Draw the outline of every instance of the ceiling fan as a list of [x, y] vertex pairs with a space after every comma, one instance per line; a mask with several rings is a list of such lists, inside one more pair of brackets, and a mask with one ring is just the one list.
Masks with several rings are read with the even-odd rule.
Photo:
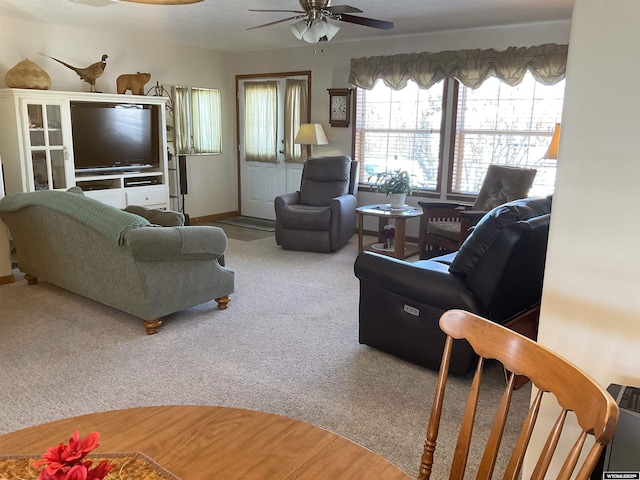
[[249, 28], [249, 30], [265, 27], [293, 20], [300, 20], [291, 25], [291, 29], [296, 38], [304, 40], [310, 43], [316, 43], [320, 41], [330, 41], [341, 28], [328, 22], [328, 19], [371, 27], [386, 30], [392, 29], [394, 25], [390, 22], [352, 15], [354, 13], [363, 13], [360, 9], [346, 5], [329, 6], [330, 0], [298, 0], [303, 10], [249, 9], [253, 12], [272, 12], [295, 13], [296, 15], [283, 19]]

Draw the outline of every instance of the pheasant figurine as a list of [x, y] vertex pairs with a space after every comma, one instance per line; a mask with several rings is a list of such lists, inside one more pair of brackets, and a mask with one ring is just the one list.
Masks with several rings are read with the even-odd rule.
[[60, 63], [75, 72], [81, 79], [90, 84], [91, 88], [90, 92], [96, 92], [95, 87], [95, 82], [103, 73], [106, 67], [106, 60], [109, 56], [105, 54], [102, 55], [101, 61], [94, 63], [88, 67], [82, 68], [75, 67], [64, 62], [56, 58], [43, 54], [43, 55]]

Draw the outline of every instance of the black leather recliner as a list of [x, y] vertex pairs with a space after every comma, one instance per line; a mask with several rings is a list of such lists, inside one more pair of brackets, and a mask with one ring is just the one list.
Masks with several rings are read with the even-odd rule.
[[[371, 252], [362, 252], [355, 260], [354, 271], [360, 282], [359, 325], [359, 342], [416, 364], [437, 370], [440, 365], [445, 337], [438, 325], [439, 316], [449, 309], [463, 309], [512, 328], [535, 339], [542, 289], [551, 207], [551, 197], [516, 200], [497, 207], [485, 215], [458, 251], [444, 256], [412, 263]], [[470, 371], [477, 357], [467, 342], [456, 340], [449, 371], [455, 375], [465, 375]]]
[[338, 250], [348, 242], [355, 232], [358, 182], [358, 162], [346, 156], [308, 158], [303, 168], [300, 190], [295, 192], [276, 197], [274, 202], [276, 217], [275, 237], [277, 244], [288, 250], [299, 250], [329, 253]]

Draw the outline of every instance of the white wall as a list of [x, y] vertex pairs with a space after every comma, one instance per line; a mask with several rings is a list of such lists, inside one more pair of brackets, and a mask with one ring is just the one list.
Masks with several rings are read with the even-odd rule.
[[[637, 46], [640, 39], [640, 3], [635, 0], [576, 0], [573, 15], [558, 167], [540, 323], [539, 341], [572, 361], [605, 386], [611, 383], [640, 386], [640, 297], [638, 293], [640, 266], [640, 209], [637, 198], [640, 171], [638, 123], [639, 98], [634, 93], [634, 80], [640, 76], [640, 64], [637, 60]], [[541, 415], [551, 422], [552, 407], [547, 407]], [[543, 438], [534, 437], [534, 441], [542, 444]]]
[[[217, 88], [221, 90], [223, 115], [223, 154], [214, 156], [190, 156], [187, 162], [190, 194], [186, 196], [186, 210], [192, 217], [237, 210], [237, 196], [234, 110], [234, 81], [227, 64], [228, 54], [205, 49], [178, 46], [169, 38], [148, 38], [133, 32], [129, 37], [103, 32], [4, 18], [0, 18], [0, 79], [4, 79], [5, 73], [17, 63], [27, 58], [44, 68], [52, 79], [52, 90], [67, 91], [89, 91], [89, 85], [84, 82], [71, 70], [39, 54], [44, 53], [60, 59], [74, 66], [83, 67], [99, 60], [103, 53], [109, 55], [105, 72], [96, 82], [96, 89], [108, 93], [116, 93], [116, 78], [122, 73], [149, 72], [152, 76], [150, 82], [144, 87], [146, 91], [158, 81], [165, 85], [179, 85]], [[5, 87], [3, 80], [0, 86]]]

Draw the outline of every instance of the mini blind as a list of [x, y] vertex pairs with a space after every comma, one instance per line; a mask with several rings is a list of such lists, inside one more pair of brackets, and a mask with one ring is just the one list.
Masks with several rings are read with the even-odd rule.
[[473, 194], [479, 191], [489, 164], [497, 164], [531, 168], [536, 168], [537, 175], [529, 195], [546, 195], [552, 193], [555, 182], [556, 161], [543, 158], [551, 140], [556, 122], [560, 121], [563, 103], [564, 81], [548, 87], [538, 82], [528, 72], [521, 83], [512, 87], [495, 78], [488, 79], [475, 90], [459, 85], [454, 131], [455, 136], [449, 189], [450, 193]]
[[400, 169], [408, 171], [413, 177], [413, 181], [425, 189], [433, 190], [437, 189], [439, 162], [444, 89], [442, 81], [427, 90], [421, 89], [411, 80], [403, 90], [393, 90], [385, 85], [382, 81], [378, 81], [371, 90], [356, 89], [354, 158], [360, 162], [360, 181], [366, 184], [375, 173]]

